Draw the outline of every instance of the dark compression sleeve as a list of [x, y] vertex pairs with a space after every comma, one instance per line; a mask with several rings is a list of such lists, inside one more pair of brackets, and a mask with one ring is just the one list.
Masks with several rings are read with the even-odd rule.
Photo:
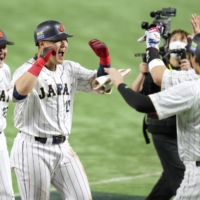
[[129, 88], [126, 84], [122, 83], [118, 86], [118, 90], [123, 97], [126, 102], [133, 108], [139, 112], [146, 113], [154, 112], [156, 111], [149, 97], [133, 91], [133, 90]]
[[104, 73], [104, 68], [110, 68], [111, 66], [112, 65], [104, 66], [101, 64], [100, 63], [97, 73], [97, 77], [104, 76], [104, 75], [108, 75], [105, 71]]

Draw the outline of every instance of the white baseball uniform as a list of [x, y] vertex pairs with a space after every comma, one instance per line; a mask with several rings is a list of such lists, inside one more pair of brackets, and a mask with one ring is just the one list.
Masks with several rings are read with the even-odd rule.
[[166, 70], [164, 73], [162, 80], [162, 88], [166, 89], [159, 93], [155, 94], [149, 95], [154, 105], [160, 120], [161, 119], [166, 118], [176, 114], [177, 118], [177, 125], [178, 147], [180, 158], [185, 163], [186, 169], [183, 180], [180, 187], [177, 191], [177, 195], [175, 196], [174, 200], [194, 200], [200, 198], [200, 167], [196, 165], [200, 158], [200, 110], [199, 112], [200, 104], [200, 76], [195, 74], [193, 70], [189, 71], [181, 72]]
[[[23, 200], [49, 200], [49, 189], [51, 183], [59, 192], [63, 199], [74, 200], [79, 199], [92, 200], [91, 193], [86, 174], [78, 157], [71, 147], [67, 140], [71, 130], [73, 105], [75, 94], [79, 91], [92, 92], [90, 83], [96, 76], [97, 71], [90, 70], [86, 69], [79, 64], [72, 61], [65, 60], [63, 64], [57, 65], [56, 71], [51, 71], [44, 67], [39, 75], [38, 80], [33, 89], [24, 100], [14, 100], [16, 104], [14, 115], [14, 119], [15, 127], [20, 131], [15, 139], [11, 152], [11, 165], [14, 169], [18, 180], [18, 185], [20, 190], [21, 196]], [[32, 66], [35, 60], [31, 59], [15, 71], [13, 75], [13, 83], [25, 72]], [[56, 135], [62, 135], [67, 137], [66, 142], [59, 144], [52, 144], [52, 137]], [[37, 141], [35, 137], [48, 138], [45, 144]]]
[[7, 124], [6, 121], [6, 116], [10, 98], [11, 98], [10, 92], [8, 91], [10, 87], [11, 77], [10, 69], [7, 64], [4, 63], [2, 67], [0, 69], [0, 111], [1, 109], [0, 118], [0, 158], [1, 162], [0, 167], [0, 199], [5, 200], [13, 200], [14, 198], [14, 194], [12, 186], [11, 172], [9, 155], [7, 147], [6, 138], [4, 134], [4, 128], [5, 130]]

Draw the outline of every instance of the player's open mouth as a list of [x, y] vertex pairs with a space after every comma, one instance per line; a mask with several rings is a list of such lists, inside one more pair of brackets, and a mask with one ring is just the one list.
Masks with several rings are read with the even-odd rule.
[[4, 57], [0, 57], [0, 63], [4, 61]]
[[58, 54], [60, 58], [63, 58], [64, 56], [64, 52], [59, 52]]

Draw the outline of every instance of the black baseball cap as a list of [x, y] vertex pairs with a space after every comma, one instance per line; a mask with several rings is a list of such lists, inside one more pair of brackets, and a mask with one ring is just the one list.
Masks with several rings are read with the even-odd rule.
[[14, 43], [8, 40], [5, 34], [1, 29], [0, 32], [0, 45], [6, 44], [7, 45], [14, 45]]

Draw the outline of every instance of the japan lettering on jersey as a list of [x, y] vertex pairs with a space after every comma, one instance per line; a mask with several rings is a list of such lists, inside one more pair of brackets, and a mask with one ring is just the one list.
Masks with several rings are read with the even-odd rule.
[[6, 118], [9, 102], [9, 101], [11, 98], [11, 92], [10, 88], [11, 76], [10, 70], [7, 64], [3, 63], [5, 64], [0, 68], [0, 132], [4, 130], [6, 126]]
[[[79, 91], [92, 92], [90, 81], [96, 77], [97, 70], [89, 70], [83, 67], [79, 64], [72, 61], [64, 61], [63, 64], [57, 65], [56, 71], [51, 71], [45, 67], [42, 70], [39, 76], [36, 84], [32, 91], [24, 100], [18, 101], [14, 99], [14, 101], [16, 104], [14, 115], [14, 122], [16, 127], [21, 131], [28, 134], [41, 137], [47, 137], [50, 135], [61, 135], [61, 134], [66, 136], [70, 134], [71, 128], [72, 119], [73, 105], [75, 94]], [[14, 82], [25, 72], [32, 66], [35, 61], [33, 58], [26, 63], [16, 70], [16, 71], [13, 75], [12, 85], [14, 85]]]

